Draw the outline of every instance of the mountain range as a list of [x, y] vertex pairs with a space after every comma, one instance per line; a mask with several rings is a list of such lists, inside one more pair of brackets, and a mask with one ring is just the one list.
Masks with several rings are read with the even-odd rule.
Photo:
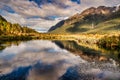
[[65, 20], [63, 20], [58, 23], [54, 26], [52, 26], [49, 30], [50, 33], [65, 33], [72, 34], [77, 33], [75, 34], [84, 33], [101, 33], [99, 34], [104, 33], [102, 34], [106, 33], [119, 32], [120, 30], [120, 6], [109, 7], [103, 6], [98, 6], [100, 7], [95, 8], [97, 7], [91, 7], [85, 10], [79, 14], [79, 13], [72, 16]]

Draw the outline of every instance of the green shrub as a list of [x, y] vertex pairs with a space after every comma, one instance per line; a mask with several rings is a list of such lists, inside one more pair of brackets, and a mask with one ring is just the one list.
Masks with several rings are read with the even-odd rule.
[[110, 37], [105, 36], [105, 37], [101, 39], [97, 42], [98, 44], [97, 45], [101, 48], [103, 48], [109, 50], [120, 50], [120, 36], [108, 36]]

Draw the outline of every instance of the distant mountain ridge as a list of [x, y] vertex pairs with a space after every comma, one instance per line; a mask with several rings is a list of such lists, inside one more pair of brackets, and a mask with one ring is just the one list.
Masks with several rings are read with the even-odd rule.
[[[48, 30], [50, 31], [54, 30], [62, 26], [63, 24], [64, 26], [65, 21], [63, 20], [61, 21], [54, 26], [53, 26]], [[56, 28], [56, 26], [57, 26], [57, 27]]]
[[[102, 25], [100, 24], [105, 24], [102, 22], [110, 21], [111, 19], [115, 19], [114, 20], [118, 18], [120, 18], [120, 6], [108, 7], [104, 6], [100, 6], [96, 8], [94, 7], [89, 8], [85, 10], [80, 14], [76, 14], [69, 18], [65, 20], [61, 21], [54, 26], [49, 29], [50, 32], [53, 33], [76, 33], [87, 32], [91, 30], [92, 30], [98, 26]], [[118, 25], [119, 23], [120, 22], [116, 23]]]

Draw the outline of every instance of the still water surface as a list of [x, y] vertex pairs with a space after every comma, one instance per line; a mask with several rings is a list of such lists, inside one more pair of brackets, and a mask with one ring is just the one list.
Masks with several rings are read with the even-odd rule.
[[103, 62], [99, 63], [95, 62], [89, 62], [74, 54], [64, 49], [62, 49], [53, 42], [52, 41], [34, 40], [33, 41], [21, 42], [20, 44], [16, 45], [12, 44], [11, 46], [6, 47], [2, 50], [0, 52], [0, 80], [120, 80], [120, 69], [118, 65], [117, 64], [116, 65], [114, 60], [112, 60], [109, 62]]

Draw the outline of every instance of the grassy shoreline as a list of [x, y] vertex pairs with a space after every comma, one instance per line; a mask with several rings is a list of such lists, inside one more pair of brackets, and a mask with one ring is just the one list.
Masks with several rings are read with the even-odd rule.
[[31, 36], [25, 35], [0, 35], [0, 44], [5, 42], [12, 41], [19, 41], [30, 40], [35, 39]]
[[30, 34], [13, 35], [0, 35], [0, 43], [7, 41], [27, 40], [37, 39], [40, 40], [38, 39], [45, 40], [63, 40], [76, 41], [78, 45], [79, 44], [82, 44], [80, 43], [87, 44], [92, 44], [90, 45], [94, 44], [97, 44], [99, 47], [104, 48], [106, 49], [111, 47], [112, 45], [112, 48], [118, 46], [116, 47], [120, 47], [120, 34], [106, 34], [102, 35], [98, 34], [73, 34], [75, 35], [67, 34], [58, 34], [42, 33], [32, 33]]

